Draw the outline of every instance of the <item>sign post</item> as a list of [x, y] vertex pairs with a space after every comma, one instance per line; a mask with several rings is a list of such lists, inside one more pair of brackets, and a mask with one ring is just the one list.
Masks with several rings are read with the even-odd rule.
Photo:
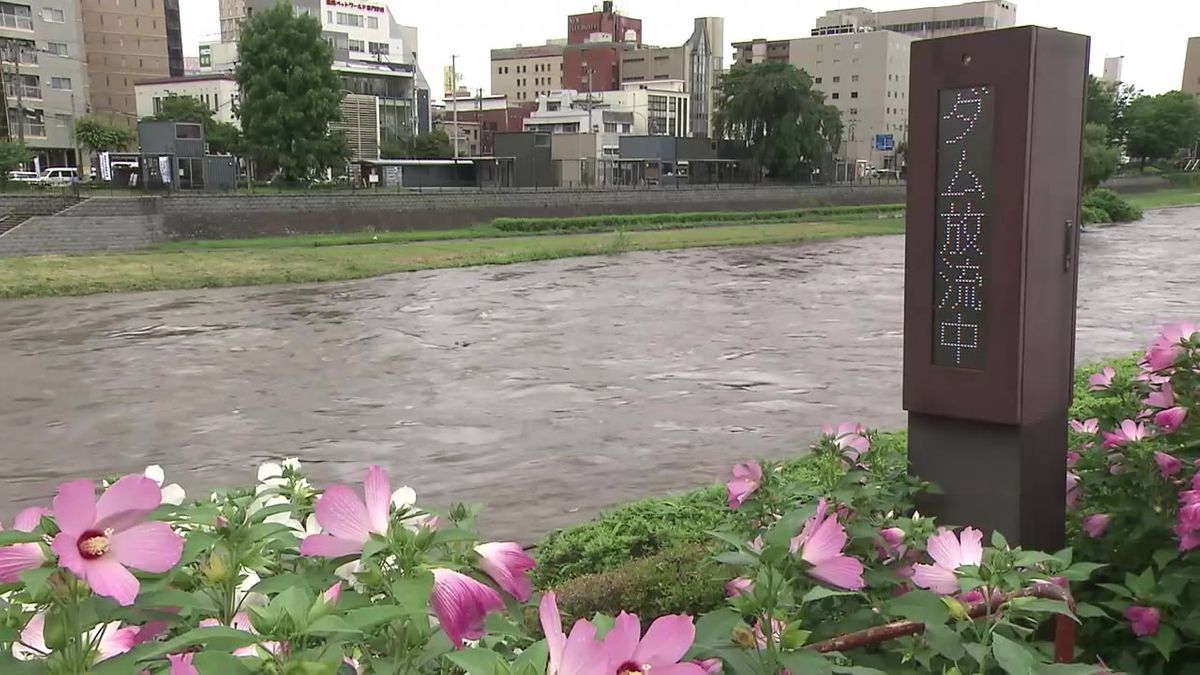
[[946, 522], [1002, 532], [1014, 545], [1052, 549], [1062, 546], [1065, 534], [1066, 428], [1072, 388], [1084, 108], [1089, 45], [1088, 37], [1039, 27], [1020, 27], [915, 42], [912, 47], [908, 163], [903, 402], [909, 414], [909, 472], [937, 484], [944, 494], [928, 496], [919, 507]]

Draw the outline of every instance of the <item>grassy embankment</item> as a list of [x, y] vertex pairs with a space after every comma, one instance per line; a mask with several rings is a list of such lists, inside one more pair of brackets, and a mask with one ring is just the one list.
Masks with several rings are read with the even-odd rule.
[[[123, 291], [201, 288], [356, 279], [403, 271], [531, 261], [629, 251], [792, 243], [903, 232], [902, 205], [875, 207], [838, 207], [753, 213], [654, 214], [551, 219], [498, 219], [490, 224], [455, 230], [395, 232], [374, 232], [232, 240], [163, 243], [150, 250], [133, 254], [0, 258], [0, 298], [61, 296]], [[1200, 186], [1185, 186], [1130, 196], [1129, 201], [1144, 209], [1200, 204]]]
[[668, 217], [631, 216], [622, 221], [606, 218], [541, 221], [533, 219], [500, 219], [487, 226], [450, 231], [364, 233], [246, 240], [168, 243], [147, 252], [126, 254], [0, 258], [0, 298], [78, 295], [118, 291], [201, 288], [354, 279], [412, 270], [510, 263], [631, 251], [789, 243], [850, 237], [901, 233], [904, 227], [899, 208], [892, 206], [867, 212], [857, 209], [751, 214], [712, 214], [704, 219], [687, 213]]

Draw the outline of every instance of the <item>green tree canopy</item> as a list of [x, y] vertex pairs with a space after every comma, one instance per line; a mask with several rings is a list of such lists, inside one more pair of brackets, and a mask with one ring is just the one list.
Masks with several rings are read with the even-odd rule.
[[381, 157], [389, 159], [402, 159], [413, 158], [422, 159], [451, 157], [453, 153], [449, 136], [443, 130], [435, 130], [410, 138], [403, 139], [398, 142], [384, 144], [380, 151]]
[[159, 112], [148, 119], [163, 121], [192, 122], [203, 124], [206, 139], [210, 152], [219, 154], [224, 153], [241, 153], [243, 144], [240, 130], [236, 125], [216, 120], [213, 113], [199, 98], [183, 95], [171, 94], [162, 100]]
[[1120, 150], [1108, 143], [1108, 128], [1103, 125], [1089, 122], [1086, 126], [1085, 132], [1084, 161], [1084, 184], [1085, 190], [1090, 190], [1095, 188], [1114, 173], [1120, 161]]
[[340, 118], [341, 88], [339, 78], [332, 69], [332, 47], [322, 39], [320, 21], [308, 15], [294, 15], [290, 5], [280, 3], [268, 11], [255, 13], [242, 26], [236, 75], [241, 91], [242, 102], [238, 113], [247, 150], [261, 161], [279, 167], [288, 180], [306, 180], [321, 170], [343, 163], [349, 155], [348, 145], [341, 134], [331, 132], [330, 126]]
[[721, 77], [717, 89], [717, 111], [715, 121], [720, 136], [743, 142], [750, 148], [757, 162], [773, 176], [788, 176], [818, 164], [825, 153], [837, 150], [841, 143], [842, 127], [839, 110], [824, 103], [824, 95], [812, 87], [813, 82], [808, 74], [787, 63], [768, 62], [735, 68]]
[[31, 161], [33, 156], [32, 152], [24, 145], [15, 141], [5, 140], [0, 142], [0, 185], [7, 183], [9, 172], [17, 169]]
[[1200, 139], [1200, 105], [1192, 95], [1179, 91], [1174, 91], [1154, 96], [1141, 96], [1131, 101], [1125, 113], [1126, 145], [1128, 154], [1141, 160], [1143, 169], [1147, 161], [1173, 157], [1180, 149], [1190, 147]]
[[87, 150], [91, 152], [114, 151], [124, 150], [136, 144], [137, 136], [135, 132], [127, 127], [93, 115], [82, 118], [78, 121], [75, 127], [75, 137], [77, 142]]

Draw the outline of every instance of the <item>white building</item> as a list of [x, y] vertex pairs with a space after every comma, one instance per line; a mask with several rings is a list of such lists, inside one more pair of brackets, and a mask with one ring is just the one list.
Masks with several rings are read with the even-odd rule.
[[657, 80], [628, 83], [622, 90], [594, 92], [589, 95], [573, 90], [561, 90], [539, 97], [537, 110], [522, 122], [524, 130], [554, 133], [593, 133], [597, 135], [598, 156], [617, 156], [619, 152], [619, 135], [655, 135], [685, 137], [690, 135], [688, 107], [690, 97], [681, 80]]
[[199, 68], [201, 73], [231, 73], [236, 69], [238, 54], [238, 46], [236, 42], [227, 42], [212, 41], [199, 43]]
[[165, 78], [141, 81], [135, 84], [135, 95], [138, 118], [151, 117], [161, 112], [163, 102], [171, 96], [189, 96], [197, 99], [213, 112], [213, 118], [217, 121], [240, 125], [234, 110], [240, 99], [239, 88], [235, 79], [227, 73], [218, 73], [172, 78]]
[[1103, 68], [1102, 81], [1113, 84], [1118, 84], [1122, 82], [1122, 73], [1124, 56], [1115, 56], [1104, 58]]

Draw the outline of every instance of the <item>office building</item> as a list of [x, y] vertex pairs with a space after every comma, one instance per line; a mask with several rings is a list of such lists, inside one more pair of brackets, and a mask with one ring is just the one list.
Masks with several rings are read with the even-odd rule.
[[536, 107], [536, 103], [514, 102], [506, 94], [493, 94], [446, 100], [440, 115], [445, 122], [452, 126], [456, 117], [460, 124], [478, 124], [479, 130], [478, 155], [492, 155], [495, 151], [495, 138], [499, 134], [521, 131], [523, 122]]
[[654, 135], [686, 137], [690, 135], [688, 107], [689, 99], [682, 80], [629, 83], [620, 90], [587, 93], [570, 90], [556, 91], [539, 99], [538, 108], [523, 121], [524, 131], [552, 133], [574, 133], [595, 134], [597, 145], [595, 156], [616, 157], [619, 151], [619, 135]]
[[832, 10], [818, 18], [810, 35], [852, 34], [865, 30], [897, 32], [923, 39], [1009, 27], [1015, 26], [1017, 8], [1015, 3], [1008, 0], [984, 0], [954, 5], [916, 8], [876, 12], [862, 7]]
[[791, 63], [790, 50], [792, 39], [768, 40], [759, 38], [748, 41], [736, 42], [732, 44], [735, 51], [733, 66], [740, 66], [771, 62]]
[[[378, 146], [393, 144], [431, 129], [430, 88], [417, 63], [418, 41], [416, 28], [399, 24], [384, 1], [314, 0], [290, 0], [294, 13], [316, 17], [321, 23], [323, 37], [333, 46], [333, 68], [341, 78], [343, 90], [349, 94], [365, 98], [344, 102], [342, 127], [362, 142], [352, 142], [353, 159], [378, 159]], [[273, 7], [278, 0], [242, 0], [243, 19]], [[375, 119], [379, 127], [374, 135], [363, 130], [367, 119]], [[227, 63], [231, 54], [222, 54], [221, 63]], [[231, 3], [229, 12], [234, 15], [237, 3]]]
[[544, 45], [491, 49], [491, 94], [504, 95], [514, 103], [535, 103], [538, 97], [563, 88], [563, 53], [566, 46], [566, 39], [548, 40]]
[[0, 72], [2, 76], [5, 115], [0, 120], [5, 138], [23, 141], [36, 155], [32, 169], [79, 165], [74, 139], [74, 126], [77, 119], [86, 115], [89, 92], [86, 61], [82, 49], [83, 24], [77, 4], [45, 0], [27, 0], [23, 2], [0, 2], [0, 46], [4, 47]]
[[235, 106], [240, 102], [238, 84], [232, 75], [225, 73], [216, 73], [170, 78], [143, 80], [135, 84], [135, 94], [137, 105], [137, 114], [139, 118], [151, 117], [161, 112], [164, 101], [172, 96], [182, 96], [195, 98], [212, 112], [214, 120], [240, 126], [239, 121], [234, 113]]
[[1113, 57], [1105, 57], [1103, 64], [1103, 70], [1101, 80], [1111, 84], [1118, 84], [1122, 82], [1122, 73], [1124, 56], [1117, 56]]
[[200, 42], [198, 50], [199, 72], [204, 73], [233, 73], [236, 68], [238, 55], [238, 44], [234, 42], [211, 42]]
[[219, 0], [218, 9], [219, 13], [220, 41], [227, 43], [236, 43], [240, 37], [240, 26], [247, 14], [246, 0]]
[[1186, 49], [1181, 90], [1190, 93], [1200, 98], [1200, 36], [1189, 38]]
[[563, 55], [562, 88], [580, 91], [606, 91], [617, 90], [620, 85], [621, 53], [642, 44], [642, 23], [640, 19], [625, 16], [615, 9], [612, 0], [604, 0], [600, 9], [584, 14], [571, 15], [567, 17], [567, 43]]
[[134, 3], [111, 0], [79, 0], [89, 81], [89, 98], [92, 112], [105, 115], [132, 128], [137, 126], [135, 83], [143, 79], [159, 77], [181, 77], [185, 73], [178, 0], [151, 0]]
[[690, 96], [689, 111], [690, 117], [689, 126], [695, 136], [711, 137], [712, 133], [712, 117], [715, 107], [715, 88], [723, 68], [724, 20], [718, 17], [701, 17], [694, 20], [694, 30], [686, 43], [677, 47], [659, 47], [639, 45], [622, 52], [619, 72], [622, 86], [632, 83], [655, 80], [682, 80]]

